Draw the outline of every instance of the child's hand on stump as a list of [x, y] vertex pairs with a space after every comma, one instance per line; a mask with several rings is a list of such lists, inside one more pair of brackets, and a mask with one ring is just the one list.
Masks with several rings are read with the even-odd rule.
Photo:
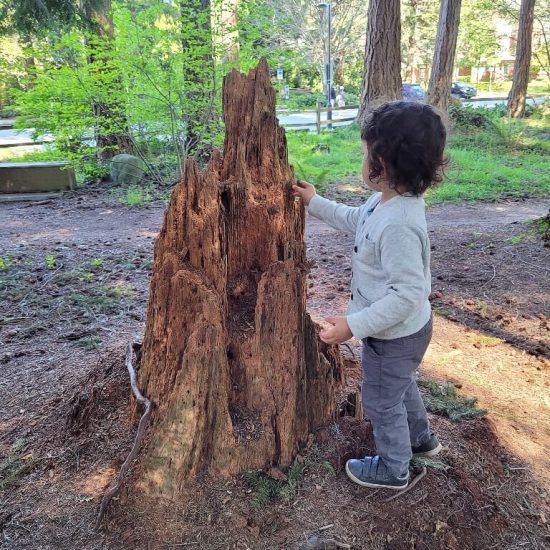
[[296, 184], [292, 185], [293, 191], [293, 195], [301, 197], [305, 204], [308, 205], [311, 200], [316, 193], [315, 189], [313, 185], [307, 182], [301, 180], [297, 180]]
[[346, 317], [329, 317], [324, 319], [333, 325], [332, 327], [322, 330], [319, 335], [322, 341], [328, 344], [337, 344], [342, 343], [350, 339], [353, 335], [348, 325]]

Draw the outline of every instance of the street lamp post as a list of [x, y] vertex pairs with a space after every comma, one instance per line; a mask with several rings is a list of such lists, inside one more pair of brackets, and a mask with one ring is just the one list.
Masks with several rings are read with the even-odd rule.
[[[327, 36], [327, 43], [325, 47], [326, 55], [326, 63], [325, 68], [326, 80], [327, 112], [327, 122], [332, 120], [331, 102], [332, 98], [331, 96], [332, 86], [332, 71], [331, 48], [331, 31], [332, 7], [330, 2], [322, 2], [316, 5], [317, 7], [326, 11], [326, 16], [328, 29]], [[332, 126], [329, 122], [328, 129], [332, 129]]]

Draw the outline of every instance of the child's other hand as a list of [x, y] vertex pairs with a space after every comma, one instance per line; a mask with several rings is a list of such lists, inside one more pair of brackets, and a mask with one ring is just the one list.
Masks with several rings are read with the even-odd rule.
[[329, 317], [324, 319], [334, 326], [320, 332], [320, 337], [322, 341], [328, 344], [337, 344], [342, 343], [350, 339], [353, 335], [348, 325], [346, 317]]
[[316, 193], [315, 189], [313, 185], [307, 182], [301, 180], [297, 180], [296, 184], [293, 185], [293, 194], [296, 196], [300, 196], [307, 206]]

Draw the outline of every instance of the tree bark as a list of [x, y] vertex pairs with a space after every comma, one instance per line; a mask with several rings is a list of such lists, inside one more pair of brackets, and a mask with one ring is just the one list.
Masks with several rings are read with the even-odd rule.
[[507, 108], [509, 116], [516, 118], [523, 117], [525, 110], [532, 49], [532, 33], [533, 29], [535, 0], [522, 0], [521, 4], [514, 67], [512, 87], [509, 94]]
[[369, 4], [365, 53], [364, 78], [361, 102], [358, 118], [362, 120], [366, 114], [369, 104], [376, 100], [387, 100], [398, 99], [402, 97], [401, 63], [400, 46], [401, 27], [400, 14], [400, 0], [370, 0]]
[[[97, 122], [95, 131], [96, 145], [99, 159], [108, 160], [120, 152], [131, 152], [133, 148], [129, 136], [127, 120], [123, 105], [117, 100], [115, 91], [106, 89], [104, 91], [110, 97], [103, 99], [93, 98], [92, 103], [92, 109]], [[91, 25], [94, 33], [103, 41], [103, 46], [112, 44], [114, 37], [114, 26], [112, 16], [112, 4], [111, 0], [92, 1], [88, 0], [80, 0], [80, 7], [83, 15]], [[99, 75], [108, 70], [105, 66], [107, 60], [104, 52], [98, 52], [98, 44], [94, 39], [87, 43], [89, 52], [88, 57], [88, 62], [91, 66], [98, 65], [92, 69]], [[109, 85], [120, 86], [120, 97], [123, 97], [122, 84], [119, 78], [112, 79], [108, 77]]]
[[450, 92], [452, 84], [452, 80], [460, 16], [461, 0], [442, 0], [441, 2], [436, 42], [432, 66], [428, 88], [427, 99], [429, 103], [440, 110], [441, 112], [446, 113], [450, 99]]
[[409, 34], [407, 41], [407, 57], [405, 75], [406, 82], [412, 83], [416, 83], [415, 61], [417, 48], [417, 41], [416, 37], [418, 13], [419, 8], [417, 0], [411, 0], [409, 1], [411, 12]]
[[181, 23], [181, 45], [184, 56], [182, 69], [183, 73], [185, 101], [185, 109], [182, 116], [186, 126], [186, 146], [185, 155], [194, 154], [204, 159], [209, 157], [208, 140], [215, 114], [213, 110], [213, 98], [215, 93], [214, 80], [214, 62], [211, 20], [211, 0], [179, 0]]
[[265, 59], [247, 76], [233, 70], [224, 81], [223, 104], [226, 130], [223, 157], [216, 150], [205, 172], [200, 173], [194, 160], [188, 160], [183, 180], [175, 188], [155, 248], [155, 258], [139, 381], [144, 394], [155, 403], [150, 437], [138, 485], [149, 494], [172, 497], [180, 493], [186, 481], [202, 471], [227, 477], [247, 469], [289, 465], [314, 428], [328, 423], [335, 409], [335, 391], [343, 381], [342, 363], [336, 346], [326, 346], [317, 339], [317, 329], [307, 312], [305, 279], [308, 269], [304, 244], [304, 206], [295, 200], [290, 189], [295, 176], [288, 164], [285, 132], [278, 125], [275, 114], [275, 93]]

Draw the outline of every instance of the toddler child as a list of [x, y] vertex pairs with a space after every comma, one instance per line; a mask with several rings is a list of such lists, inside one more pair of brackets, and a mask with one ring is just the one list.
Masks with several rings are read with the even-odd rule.
[[415, 372], [421, 362], [432, 336], [432, 316], [429, 298], [431, 287], [430, 262], [430, 244], [427, 232], [423, 194], [427, 189], [441, 181], [446, 130], [440, 117], [431, 106], [417, 102], [393, 101], [382, 105], [371, 111], [362, 125], [361, 134], [364, 156], [362, 178], [375, 193], [360, 207], [349, 207], [320, 197], [311, 184], [300, 181], [293, 188], [295, 194], [304, 200], [309, 213], [337, 229], [354, 233], [355, 237], [352, 259], [351, 295], [346, 316], [328, 318], [331, 327], [321, 332], [320, 339], [331, 344], [342, 343], [354, 336], [362, 341], [362, 401], [364, 411], [372, 423], [377, 455], [348, 460], [346, 470], [348, 477], [359, 485], [376, 488], [402, 489], [408, 486], [410, 458], [414, 456], [434, 456], [443, 448], [430, 429], [426, 412], [415, 379]]

